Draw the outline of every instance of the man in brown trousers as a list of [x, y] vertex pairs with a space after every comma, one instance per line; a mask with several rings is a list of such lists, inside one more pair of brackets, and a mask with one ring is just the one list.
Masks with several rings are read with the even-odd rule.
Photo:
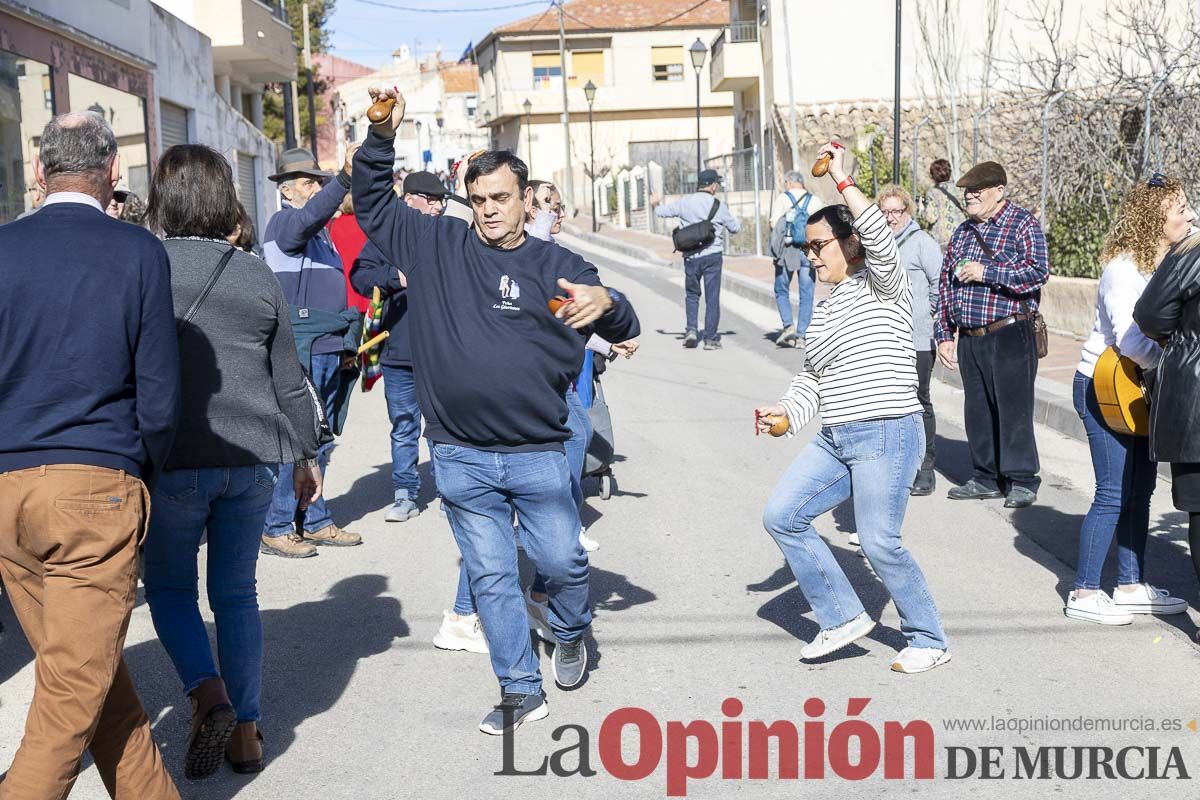
[[179, 795], [152, 738], [150, 726], [121, 655], [136, 594], [138, 547], [145, 535], [150, 508], [147, 487], [164, 464], [172, 442], [179, 404], [179, 362], [167, 256], [160, 242], [147, 231], [104, 214], [119, 176], [116, 138], [101, 116], [86, 111], [54, 117], [43, 131], [35, 172], [47, 195], [38, 213], [0, 227], [0, 512], [0, 572], [19, 621], [35, 653], [35, 690], [22, 742], [0, 787], [0, 800], [61, 800], [74, 784], [84, 751], [88, 750], [111, 797], [144, 800], [177, 800]]

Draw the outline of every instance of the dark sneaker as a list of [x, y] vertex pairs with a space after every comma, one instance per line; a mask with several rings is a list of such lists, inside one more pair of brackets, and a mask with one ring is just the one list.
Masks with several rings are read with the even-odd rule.
[[556, 685], [563, 688], [570, 688], [578, 685], [584, 676], [587, 660], [587, 652], [585, 643], [582, 638], [570, 643], [558, 643], [555, 648], [552, 659]]
[[523, 722], [544, 719], [548, 714], [548, 707], [543, 693], [532, 694], [504, 693], [501, 702], [488, 713], [480, 723], [479, 730], [488, 735], [502, 735], [516, 730]]
[[1005, 508], [1025, 508], [1030, 506], [1037, 500], [1037, 493], [1024, 487], [1012, 487], [1007, 495], [1004, 505]]
[[1003, 497], [1003, 493], [997, 488], [990, 488], [983, 485], [973, 479], [964, 484], [950, 489], [947, 495], [948, 498], [953, 500], [976, 499], [991, 499]]
[[720, 340], [705, 340], [703, 344], [703, 350], [712, 350], [721, 349], [722, 346]]
[[700, 340], [697, 332], [693, 330], [688, 330], [683, 340], [683, 347], [691, 349], [695, 348]]
[[935, 471], [931, 470], [919, 470], [910, 493], [913, 496], [927, 496], [932, 494], [935, 489], [936, 483]]

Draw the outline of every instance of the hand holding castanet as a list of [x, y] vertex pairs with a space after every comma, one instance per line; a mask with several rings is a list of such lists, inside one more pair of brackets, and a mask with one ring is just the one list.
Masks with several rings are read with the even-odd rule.
[[827, 174], [832, 158], [831, 154], [822, 154], [815, 162], [812, 167], [811, 171], [812, 177], [822, 177]]
[[396, 102], [396, 97], [381, 97], [374, 102], [368, 110], [367, 115], [371, 123], [379, 123], [384, 121], [390, 114]]
[[368, 110], [368, 117], [378, 135], [392, 139], [404, 118], [405, 110], [405, 101], [403, 96], [395, 87], [388, 89], [381, 89], [377, 87], [369, 87], [368, 92], [373, 104]]
[[790, 425], [786, 412], [781, 406], [768, 406], [755, 409], [755, 424], [756, 434], [766, 432], [775, 437], [779, 437], [788, 433]]

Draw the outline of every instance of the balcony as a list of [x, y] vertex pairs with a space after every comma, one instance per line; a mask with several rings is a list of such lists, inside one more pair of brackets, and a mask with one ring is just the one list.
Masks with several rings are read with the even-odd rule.
[[741, 91], [752, 88], [760, 78], [761, 54], [758, 42], [758, 27], [756, 21], [734, 22], [722, 31], [712, 43], [712, 57], [710, 69], [710, 90], [715, 91]]
[[296, 79], [295, 50], [292, 40], [292, 30], [283, 0], [195, 0], [195, 25], [212, 40], [214, 71], [220, 75], [228, 75], [235, 83], [256, 84], [292, 81]]

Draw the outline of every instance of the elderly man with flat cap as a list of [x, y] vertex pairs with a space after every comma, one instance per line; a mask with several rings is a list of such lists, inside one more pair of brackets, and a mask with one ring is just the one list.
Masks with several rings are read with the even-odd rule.
[[[380, 358], [387, 408], [392, 427], [391, 444], [394, 502], [384, 518], [388, 522], [404, 522], [419, 515], [418, 499], [421, 483], [417, 469], [422, 418], [418, 402], [409, 329], [406, 265], [391, 265], [376, 245], [368, 239], [351, 269], [350, 280], [355, 290], [365, 296], [371, 296], [373, 289], [378, 286], [387, 302], [383, 316], [383, 326], [389, 333]], [[407, 206], [429, 216], [441, 216], [448, 193], [442, 182], [429, 171], [417, 171], [404, 176], [402, 198]]]
[[[349, 191], [353, 150], [348, 152], [342, 170], [335, 176], [321, 169], [310, 151], [295, 147], [281, 154], [277, 173], [268, 177], [278, 185], [282, 199], [281, 208], [268, 221], [263, 235], [265, 259], [279, 281], [288, 302], [301, 359], [325, 405], [326, 414], [337, 433], [352, 386], [356, 346], [360, 328], [357, 323], [357, 309], [347, 309], [347, 296], [341, 259], [326, 228]], [[360, 535], [336, 527], [322, 497], [307, 507], [300, 531], [295, 527], [296, 503], [292, 487], [292, 464], [281, 465], [260, 548], [262, 553], [298, 559], [317, 555], [316, 545], [347, 546], [362, 544]], [[331, 445], [324, 445], [316, 459], [323, 475], [326, 471]]]
[[1033, 424], [1034, 385], [1038, 360], [1033, 323], [1042, 287], [1049, 278], [1048, 252], [1041, 226], [1032, 214], [1007, 199], [1007, 176], [1001, 164], [985, 161], [969, 170], [956, 184], [963, 189], [967, 219], [954, 231], [944, 255], [935, 328], [939, 359], [947, 369], [959, 369], [963, 380], [965, 426], [974, 468], [972, 480], [949, 491], [948, 497], [955, 500], [1005, 498], [1005, 508], [1024, 508], [1035, 502], [1040, 482], [1038, 457]]

